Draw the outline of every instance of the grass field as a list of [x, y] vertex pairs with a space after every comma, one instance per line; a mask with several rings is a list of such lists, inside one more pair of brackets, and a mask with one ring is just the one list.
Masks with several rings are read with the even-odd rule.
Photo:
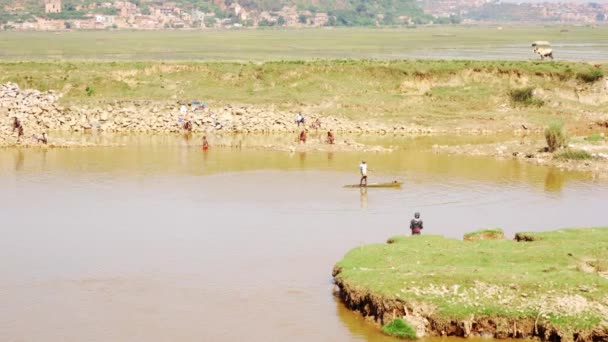
[[437, 306], [437, 313], [442, 317], [500, 317], [527, 318], [557, 327], [562, 331], [579, 331], [601, 326], [607, 327], [608, 303], [606, 299], [608, 292], [608, 251], [605, 247], [608, 236], [608, 228], [571, 229], [521, 235], [532, 242], [519, 242], [501, 239], [496, 240], [462, 241], [435, 236], [401, 237], [393, 238], [393, 244], [380, 244], [358, 247], [350, 251], [336, 266], [340, 271], [337, 278], [340, 283], [360, 293], [370, 293], [389, 299], [427, 303]]
[[[516, 122], [543, 126], [557, 117], [566, 123], [580, 114], [601, 111], [605, 103], [600, 99], [583, 104], [573, 100], [573, 96], [589, 86], [580, 75], [608, 74], [608, 63], [595, 67], [587, 63], [537, 61], [529, 45], [532, 40], [545, 39], [553, 42], [561, 55], [568, 51], [587, 60], [605, 54], [608, 61], [608, 27], [503, 27], [437, 26], [433, 27], [381, 29], [366, 28], [338, 29], [198, 31], [146, 31], [0, 32], [0, 82], [13, 81], [24, 87], [58, 91], [64, 94], [62, 103], [91, 105], [124, 100], [181, 101], [204, 100], [213, 105], [238, 103], [298, 110], [306, 109], [322, 115], [341, 115], [357, 120], [369, 119], [430, 125], [481, 127]], [[548, 94], [542, 106], [514, 106], [509, 98], [510, 91], [524, 87], [541, 89]], [[403, 60], [409, 56], [446, 58], [497, 59], [521, 59], [529, 61]]]
[[555, 46], [555, 58], [573, 60], [608, 60], [608, 26], [592, 27], [576, 26], [563, 27], [559, 26], [537, 27], [505, 26], [500, 30], [496, 27], [435, 26], [408, 29], [404, 28], [328, 28], [288, 30], [169, 31], [86, 31], [64, 32], [0, 32], [0, 59], [15, 61], [38, 60], [125, 60], [145, 61], [149, 60], [198, 61], [248, 61], [334, 59], [392, 59], [415, 58], [528, 60], [538, 58], [533, 55], [530, 43], [536, 40], [550, 40]]
[[[305, 107], [318, 114], [345, 116], [357, 120], [381, 120], [432, 125], [436, 124], [451, 125], [469, 122], [473, 124], [498, 124], [504, 120], [525, 122], [543, 125], [557, 116], [566, 123], [579, 112], [603, 110], [602, 103], [582, 104], [567, 98], [559, 98], [561, 92], [575, 92], [574, 87], [588, 86], [576, 76], [597, 68], [584, 63], [551, 62], [436, 61], [398, 61], [336, 60], [330, 61], [245, 63], [225, 62], [0, 62], [0, 82], [17, 82], [21, 87], [45, 90], [54, 89], [64, 94], [63, 104], [93, 105], [123, 100], [141, 100], [178, 101], [205, 100], [211, 105], [239, 103], [298, 110]], [[552, 106], [549, 98], [548, 105], [524, 107], [510, 105], [509, 92], [525, 86], [542, 88], [560, 107]], [[599, 69], [608, 75], [608, 64]]]

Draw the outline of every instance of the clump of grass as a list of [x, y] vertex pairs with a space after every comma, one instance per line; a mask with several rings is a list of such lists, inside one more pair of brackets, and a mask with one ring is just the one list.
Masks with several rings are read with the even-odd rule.
[[594, 158], [591, 154], [586, 151], [582, 150], [572, 149], [566, 149], [555, 156], [555, 158], [565, 160], [586, 160]]
[[89, 97], [93, 95], [95, 90], [94, 89], [91, 85], [87, 86], [85, 90], [87, 95], [88, 97], [89, 95]]
[[594, 70], [585, 71], [577, 73], [577, 78], [582, 81], [588, 83], [593, 83], [599, 80], [604, 76], [602, 70], [598, 69], [592, 69]]
[[518, 242], [528, 242], [537, 241], [541, 239], [539, 235], [535, 233], [523, 232], [519, 232], [521, 233], [516, 233], [514, 240]]
[[415, 329], [401, 318], [397, 318], [386, 324], [382, 329], [383, 333], [387, 334], [387, 335], [401, 338], [416, 339], [416, 334]]
[[553, 152], [560, 148], [565, 146], [567, 140], [563, 125], [562, 123], [553, 123], [546, 128], [544, 133], [547, 146], [549, 152]]
[[535, 97], [533, 93], [534, 87], [525, 87], [527, 88], [515, 89], [511, 89], [509, 92], [509, 96], [513, 104], [518, 105], [529, 106], [533, 106], [540, 107], [544, 105], [544, 101]]
[[466, 241], [489, 240], [505, 239], [503, 230], [499, 228], [493, 228], [489, 229], [484, 229], [469, 233], [465, 234], [463, 238]]
[[595, 133], [584, 138], [584, 140], [589, 142], [592, 143], [598, 143], [604, 140], [604, 138], [601, 134]]

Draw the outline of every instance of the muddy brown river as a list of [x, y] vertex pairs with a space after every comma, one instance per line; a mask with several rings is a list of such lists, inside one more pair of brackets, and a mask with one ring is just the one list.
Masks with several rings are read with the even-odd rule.
[[[457, 139], [396, 138], [384, 143], [400, 146], [396, 152], [379, 154], [310, 152], [296, 154], [248, 149], [214, 148], [204, 153], [193, 143], [171, 135], [158, 137], [112, 137], [126, 146], [71, 149], [0, 149], [0, 337], [2, 341], [391, 341], [366, 324], [361, 317], [345, 309], [332, 295], [331, 267], [350, 249], [362, 244], [382, 243], [390, 236], [407, 233], [407, 223], [414, 211], [420, 211], [425, 222], [425, 234], [439, 234], [456, 238], [478, 228], [502, 227], [509, 236], [518, 231], [606, 225], [607, 182], [585, 173], [571, 173], [510, 160], [438, 155], [428, 151], [431, 144]], [[363, 157], [370, 164], [370, 181], [405, 180], [403, 189], [345, 189], [341, 186], [358, 181], [358, 164]], [[429, 339], [425, 341], [450, 341], [454, 339]]]

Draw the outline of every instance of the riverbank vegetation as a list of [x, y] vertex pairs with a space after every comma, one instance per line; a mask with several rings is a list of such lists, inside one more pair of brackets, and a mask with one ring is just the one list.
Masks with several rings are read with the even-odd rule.
[[547, 144], [548, 152], [554, 152], [558, 149], [567, 145], [567, 137], [565, 132], [563, 123], [559, 122], [560, 123], [553, 123], [548, 126], [545, 130], [544, 134], [545, 138]]
[[[602, 81], [589, 84], [576, 78], [578, 73], [598, 68], [585, 63], [553, 62], [465, 61], [420, 61], [410, 60], [388, 61], [352, 60], [334, 60], [330, 61], [284, 61], [257, 63], [210, 62], [206, 63], [180, 62], [6, 62], [0, 63], [0, 82], [14, 82], [25, 88], [44, 90], [53, 89], [63, 94], [61, 102], [66, 105], [104, 106], [119, 101], [180, 101], [204, 100], [211, 106], [235, 104], [248, 104], [280, 109], [303, 110], [322, 115], [343, 116], [357, 121], [374, 120], [397, 124], [405, 122], [425, 126], [444, 126], [453, 130], [474, 128], [500, 130], [520, 129], [522, 124], [529, 128], [541, 130], [548, 123], [557, 119], [574, 125], [585, 125], [601, 116], [608, 99]], [[510, 104], [509, 92], [514, 89], [536, 89], [534, 97], [543, 101], [545, 105], [521, 108]], [[608, 65], [600, 65], [599, 69], [608, 70]]]
[[414, 339], [416, 338], [416, 332], [413, 327], [406, 322], [401, 318], [397, 318], [382, 327], [382, 331], [387, 335], [401, 338]]
[[608, 250], [604, 247], [608, 241], [608, 228], [567, 229], [550, 232], [519, 234], [530, 238], [517, 241], [503, 239], [464, 241], [429, 235], [410, 237], [403, 236], [392, 238], [392, 244], [376, 244], [358, 247], [352, 250], [334, 267], [335, 282], [340, 289], [340, 296], [348, 307], [385, 324], [400, 316], [407, 321], [425, 321], [423, 333], [434, 335], [513, 337], [526, 337], [539, 336], [552, 340], [595, 341], [608, 338]]
[[566, 149], [562, 151], [555, 155], [555, 158], [563, 160], [584, 160], [593, 159], [593, 156], [588, 152], [584, 150], [570, 149]]

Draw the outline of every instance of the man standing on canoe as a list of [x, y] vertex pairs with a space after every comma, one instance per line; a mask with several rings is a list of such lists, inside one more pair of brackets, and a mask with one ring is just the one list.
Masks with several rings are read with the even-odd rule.
[[365, 186], [367, 186], [367, 169], [368, 171], [367, 165], [365, 161], [362, 161], [359, 167], [361, 175], [360, 183], [360, 187]]

